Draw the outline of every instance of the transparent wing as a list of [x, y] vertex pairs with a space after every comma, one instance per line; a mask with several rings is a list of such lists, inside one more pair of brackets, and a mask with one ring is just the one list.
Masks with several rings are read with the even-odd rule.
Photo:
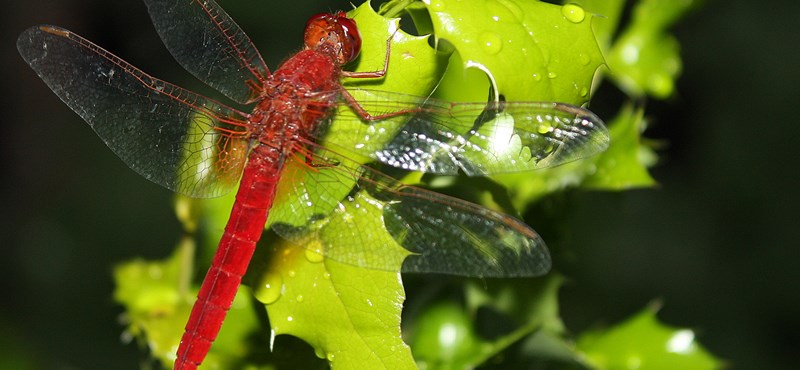
[[395, 270], [404, 257], [403, 272], [429, 272], [481, 277], [537, 276], [546, 273], [550, 267], [550, 258], [544, 242], [530, 227], [511, 217], [465, 201], [403, 184], [388, 176], [358, 164], [332, 151], [307, 143], [288, 163], [279, 184], [278, 197], [271, 212], [269, 223], [274, 231], [283, 237], [340, 262], [377, 269]]
[[112, 150], [129, 166], [147, 179], [180, 193], [196, 197], [217, 196], [233, 188], [239, 179], [246, 156], [247, 146], [244, 129], [247, 115], [211, 100], [150, 76], [103, 49], [67, 30], [51, 26], [31, 27], [21, 34], [17, 42], [17, 47], [21, 55], [50, 88], [74, 111], [80, 115]]
[[469, 176], [477, 176], [534, 170], [558, 165], [596, 154], [606, 149], [609, 142], [609, 134], [601, 119], [586, 109], [561, 103], [535, 102], [454, 103], [389, 92], [365, 90], [350, 90], [351, 94], [370, 115], [385, 117], [367, 122], [355, 109], [345, 106], [339, 107], [333, 130], [323, 129], [318, 133], [336, 132], [336, 139], [325, 141], [326, 146], [336, 147], [368, 157], [398, 168], [453, 176], [460, 171]]
[[248, 103], [257, 95], [270, 73], [262, 57], [249, 38], [225, 11], [214, 0], [145, 0], [154, 25], [162, 40], [174, 57], [187, 71], [236, 102]]

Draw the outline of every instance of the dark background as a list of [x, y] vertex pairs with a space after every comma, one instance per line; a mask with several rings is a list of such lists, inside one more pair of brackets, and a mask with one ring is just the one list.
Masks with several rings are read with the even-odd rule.
[[[796, 1], [713, 1], [674, 28], [682, 44], [685, 71], [678, 84], [678, 95], [668, 102], [649, 104], [652, 124], [647, 136], [669, 140], [653, 173], [660, 184], [659, 188], [618, 193], [570, 192], [568, 230], [572, 230], [567, 247], [574, 249], [574, 262], [557, 267], [571, 277], [563, 293], [563, 313], [567, 326], [576, 333], [597, 324], [612, 324], [636, 312], [656, 298], [664, 302], [659, 317], [668, 324], [696, 329], [701, 343], [738, 369], [793, 368], [800, 343], [800, 321], [798, 217], [797, 122], [800, 112], [797, 5]], [[207, 92], [171, 59], [152, 28], [144, 5], [136, 0], [32, 0], [4, 5], [0, 49], [2, 57], [3, 135], [0, 227], [5, 245], [0, 260], [2, 303], [0, 307], [0, 369], [20, 357], [47, 369], [136, 369], [143, 356], [134, 344], [121, 345], [120, 308], [112, 302], [111, 266], [136, 256], [159, 259], [170, 252], [181, 230], [173, 215], [170, 192], [144, 180], [121, 163], [74, 113], [59, 101], [22, 61], [15, 48], [16, 36], [29, 26], [46, 23], [64, 26], [109, 49], [145, 71], [199, 91]], [[317, 12], [349, 7], [348, 2], [275, 2], [248, 0], [219, 1], [249, 34], [272, 67], [298, 47], [306, 17]]]

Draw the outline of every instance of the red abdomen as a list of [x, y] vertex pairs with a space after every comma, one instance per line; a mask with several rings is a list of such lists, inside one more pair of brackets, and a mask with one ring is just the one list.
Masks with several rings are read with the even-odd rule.
[[265, 145], [258, 145], [251, 153], [244, 171], [233, 208], [217, 251], [200, 289], [197, 300], [193, 307], [177, 353], [174, 369], [195, 369], [202, 362], [218, 333], [248, 266], [257, 242], [261, 236], [274, 198], [278, 180], [283, 164], [280, 151]]

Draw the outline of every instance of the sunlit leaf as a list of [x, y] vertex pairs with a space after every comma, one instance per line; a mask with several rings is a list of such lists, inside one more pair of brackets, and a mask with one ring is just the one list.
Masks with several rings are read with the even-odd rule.
[[414, 369], [415, 365], [409, 349], [402, 340], [400, 333], [400, 315], [405, 295], [398, 272], [369, 270], [336, 262], [308, 250], [284, 242], [277, 248], [277, 256], [261, 278], [255, 290], [255, 296], [266, 305], [274, 341], [281, 341], [280, 334], [289, 334], [301, 338], [313, 347], [317, 356], [328, 361], [332, 368], [353, 369], [359, 368], [380, 369]]
[[696, 333], [692, 329], [670, 327], [660, 323], [656, 317], [657, 309], [648, 308], [621, 323], [607, 329], [597, 330], [584, 333], [576, 343], [578, 349], [585, 354], [587, 361], [600, 370], [629, 369], [691, 369], [700, 370], [721, 368], [722, 362], [711, 354], [696, 341]]
[[[476, 97], [465, 93], [465, 71], [476, 70], [485, 74], [484, 81], [493, 84], [496, 91], [510, 101], [555, 101], [579, 105], [588, 100], [595, 71], [604, 61], [591, 29], [593, 15], [574, 5], [559, 6], [535, 1], [489, 1], [485, 0], [462, 2], [451, 0], [436, 0], [429, 3], [428, 8], [438, 42], [445, 40], [452, 45], [460, 57], [461, 66], [452, 64], [437, 92], [439, 96], [452, 101], [474, 101]], [[486, 88], [478, 99], [483, 100], [488, 96], [488, 84], [483, 84]], [[473, 73], [467, 81], [473, 81], [477, 79]]]
[[655, 164], [656, 156], [652, 149], [641, 142], [641, 134], [644, 129], [645, 122], [642, 109], [637, 109], [627, 104], [609, 124], [611, 137], [614, 144], [605, 152], [600, 155], [595, 161], [596, 170], [582, 183], [585, 187], [597, 189], [622, 190], [630, 188], [655, 186], [655, 182], [646, 169]]
[[[508, 101], [555, 101], [579, 105], [588, 101], [595, 73], [604, 61], [592, 30], [594, 15], [573, 4], [562, 6], [532, 1], [482, 1], [460, 2], [445, 0], [432, 2], [428, 5], [437, 40], [451, 44], [456, 52], [446, 73], [436, 92], [437, 97], [455, 101], [479, 101], [487, 99], [491, 86]], [[491, 177], [507, 188], [515, 209], [521, 209], [542, 196], [565, 187], [579, 184], [593, 169], [591, 158], [553, 168], [530, 172], [498, 175]], [[485, 204], [494, 205], [493, 199], [484, 198]]]

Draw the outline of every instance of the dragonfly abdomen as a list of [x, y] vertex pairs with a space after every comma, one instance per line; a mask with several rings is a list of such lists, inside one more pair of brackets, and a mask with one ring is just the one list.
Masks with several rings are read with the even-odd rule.
[[218, 248], [198, 294], [197, 302], [193, 307], [177, 353], [174, 369], [195, 369], [202, 361], [216, 337], [235, 296], [243, 276], [263, 231], [275, 194], [280, 173], [283, 165], [281, 152], [277, 149], [264, 145], [258, 145], [253, 150], [245, 167], [233, 208]]

